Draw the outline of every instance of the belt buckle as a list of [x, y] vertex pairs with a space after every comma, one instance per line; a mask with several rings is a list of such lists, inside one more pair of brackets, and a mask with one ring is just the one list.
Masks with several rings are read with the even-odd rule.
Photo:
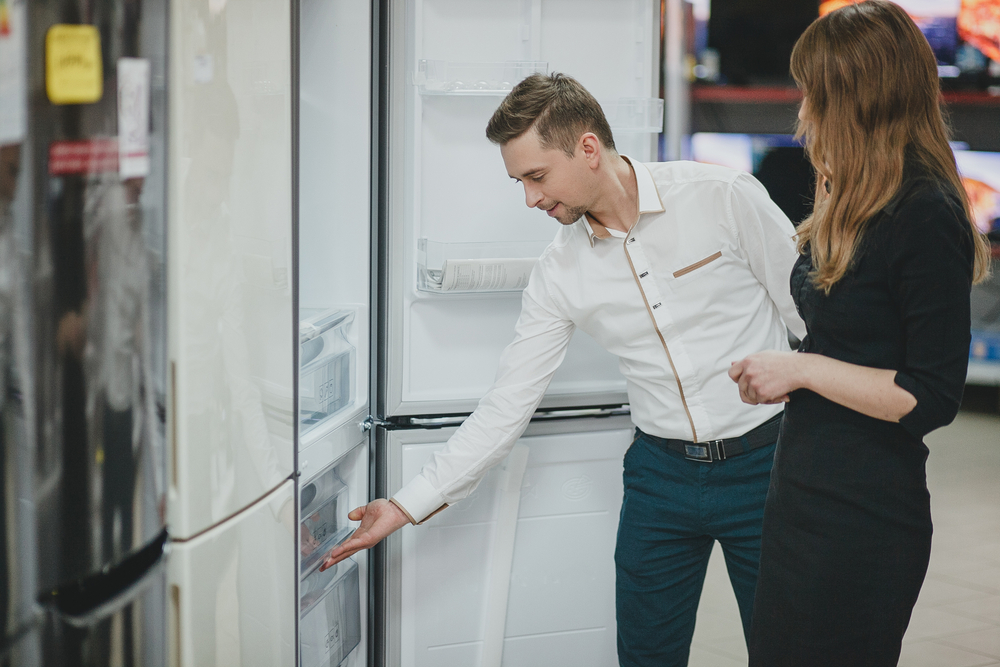
[[709, 463], [715, 461], [725, 460], [726, 458], [723, 440], [714, 440], [701, 443], [685, 444], [685, 459], [693, 461]]

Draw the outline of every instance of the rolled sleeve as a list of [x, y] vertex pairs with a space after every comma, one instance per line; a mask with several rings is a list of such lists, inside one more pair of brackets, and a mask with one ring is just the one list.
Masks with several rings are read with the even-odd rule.
[[902, 207], [897, 215], [899, 232], [889, 253], [891, 287], [897, 300], [905, 339], [905, 365], [895, 374], [895, 383], [915, 397], [916, 405], [899, 423], [916, 439], [951, 422], [957, 414], [965, 385], [971, 336], [970, 295], [974, 252], [971, 228], [957, 203], [939, 196], [933, 199], [918, 197]]
[[572, 322], [563, 316], [547, 285], [541, 260], [534, 270], [522, 297], [522, 310], [516, 326], [514, 340], [503, 352], [494, 384], [471, 415], [448, 441], [445, 447], [434, 454], [418, 475], [392, 497], [414, 523], [421, 523], [442, 508], [469, 496], [490, 468], [504, 459], [526, 427], [563, 359], [575, 328]]

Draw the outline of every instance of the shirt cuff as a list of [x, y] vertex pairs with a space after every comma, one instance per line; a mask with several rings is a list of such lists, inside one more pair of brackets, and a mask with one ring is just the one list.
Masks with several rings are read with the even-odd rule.
[[405, 513], [414, 525], [419, 525], [441, 510], [448, 506], [444, 501], [439, 492], [422, 476], [418, 475], [394, 495], [391, 501]]

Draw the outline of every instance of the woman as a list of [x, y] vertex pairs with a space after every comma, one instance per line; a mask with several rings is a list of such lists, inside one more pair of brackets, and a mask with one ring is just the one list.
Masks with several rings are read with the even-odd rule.
[[764, 352], [734, 363], [731, 373], [746, 403], [787, 402], [765, 509], [760, 567], [749, 646], [751, 667], [881, 666], [897, 664], [902, 639], [927, 568], [932, 530], [924, 467], [927, 451], [922, 436], [955, 418], [964, 387], [970, 339], [970, 286], [988, 272], [989, 249], [973, 225], [940, 112], [936, 62], [927, 41], [902, 9], [884, 0], [874, 0], [841, 8], [814, 22], [799, 39], [792, 54], [791, 71], [803, 94], [799, 130], [818, 175], [813, 214], [798, 227], [800, 256], [791, 276], [791, 291], [809, 331], [798, 353]]

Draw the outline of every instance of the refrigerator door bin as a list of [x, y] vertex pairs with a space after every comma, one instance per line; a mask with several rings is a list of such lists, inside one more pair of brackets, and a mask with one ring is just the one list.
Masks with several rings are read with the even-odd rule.
[[504, 96], [518, 83], [533, 73], [547, 74], [549, 63], [537, 61], [479, 62], [452, 62], [440, 60], [419, 60], [413, 81], [422, 95], [467, 95]]
[[[300, 361], [300, 419], [303, 431], [307, 430], [353, 403], [356, 368], [356, 348], [348, 339], [347, 330], [356, 317], [354, 311], [331, 309], [312, 314], [301, 319], [299, 327]], [[311, 314], [303, 311], [299, 316]]]
[[358, 565], [350, 558], [324, 572], [317, 571], [302, 581], [300, 603], [301, 667], [335, 667], [343, 663], [361, 641], [360, 595], [360, 582]]
[[532, 269], [537, 259], [548, 245], [547, 241], [460, 243], [445, 243], [419, 238], [417, 251], [418, 273], [417, 287], [419, 291], [443, 294], [460, 294], [474, 292], [520, 292], [526, 285]]
[[661, 133], [663, 129], [663, 118], [664, 100], [656, 98], [621, 98], [614, 100], [600, 100], [600, 104], [612, 130], [616, 133]]
[[301, 570], [304, 575], [317, 568], [325, 552], [348, 537], [353, 531], [347, 516], [349, 511], [349, 488], [338, 475], [338, 470], [336, 465], [302, 487], [300, 495], [302, 505], [300, 535], [300, 552], [302, 556]]

